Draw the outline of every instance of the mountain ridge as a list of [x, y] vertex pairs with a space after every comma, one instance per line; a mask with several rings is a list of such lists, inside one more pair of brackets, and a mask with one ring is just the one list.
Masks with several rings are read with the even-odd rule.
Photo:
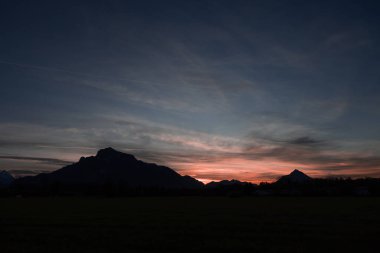
[[247, 185], [252, 183], [241, 181], [234, 179], [230, 179], [232, 180], [223, 180], [216, 182], [217, 181], [212, 181], [205, 185], [206, 187], [211, 188], [221, 187], [236, 186], [242, 186]]
[[18, 184], [35, 185], [61, 184], [66, 185], [93, 185], [114, 184], [132, 187], [150, 187], [188, 189], [201, 188], [203, 183], [189, 176], [182, 176], [169, 167], [159, 165], [152, 163], [148, 163], [138, 160], [132, 155], [124, 153], [109, 147], [104, 149], [99, 150], [95, 156], [81, 157], [78, 162], [69, 165], [50, 173], [42, 173], [35, 176], [25, 177], [16, 180]]

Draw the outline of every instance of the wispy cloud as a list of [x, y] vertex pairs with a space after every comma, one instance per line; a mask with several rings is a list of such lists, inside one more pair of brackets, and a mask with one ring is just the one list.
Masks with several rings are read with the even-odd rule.
[[[380, 156], [354, 150], [350, 152], [339, 141], [322, 138], [323, 134], [308, 128], [287, 123], [263, 129], [257, 128], [248, 135], [237, 138], [229, 137], [181, 128], [124, 115], [101, 116], [98, 120], [103, 124], [90, 127], [85, 125], [80, 128], [63, 128], [27, 125], [0, 126], [8, 136], [1, 147], [0, 161], [8, 161], [22, 162], [31, 161], [29, 169], [35, 171], [42, 168], [50, 170], [78, 160], [80, 156], [93, 155], [97, 149], [110, 146], [135, 155], [140, 159], [170, 166], [183, 174], [188, 174], [206, 181], [225, 179], [236, 179], [257, 182], [261, 180], [270, 181], [295, 168], [301, 168], [313, 176], [334, 175], [339, 175], [343, 174], [355, 176], [377, 175], [380, 167]], [[30, 146], [26, 146], [19, 140], [24, 140], [35, 148], [33, 153], [30, 152]], [[40, 143], [35, 139], [45, 139], [44, 143]], [[24, 150], [28, 155], [20, 154]], [[276, 135], [276, 139], [268, 137]], [[18, 154], [10, 154], [16, 150]], [[50, 154], [44, 158], [43, 154]], [[311, 134], [307, 135], [309, 129]], [[18, 135], [13, 134], [18, 131]]]
[[0, 159], [20, 160], [25, 161], [34, 161], [51, 164], [58, 165], [67, 165], [71, 163], [71, 162], [63, 160], [52, 158], [33, 157], [17, 156], [8, 156], [0, 155]]
[[297, 145], [308, 146], [312, 146], [319, 145], [323, 143], [323, 141], [314, 139], [308, 136], [304, 136], [302, 137], [301, 137], [294, 139], [288, 141], [289, 144]]

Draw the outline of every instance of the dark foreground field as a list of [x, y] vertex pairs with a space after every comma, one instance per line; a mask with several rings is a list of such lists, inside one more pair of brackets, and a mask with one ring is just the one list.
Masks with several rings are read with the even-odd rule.
[[216, 197], [212, 198], [200, 197], [158, 197], [156, 198], [134, 198], [112, 199], [78, 198], [0, 199], [0, 252], [133, 252], [314, 252], [380, 252], [380, 198], [228, 198]]

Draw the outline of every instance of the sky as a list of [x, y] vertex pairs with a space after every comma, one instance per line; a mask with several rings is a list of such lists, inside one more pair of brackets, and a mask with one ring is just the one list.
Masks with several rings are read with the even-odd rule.
[[208, 0], [168, 1], [139, 0], [131, 1], [26, 1], [10, 0], [0, 2], [0, 169], [8, 170], [18, 177], [52, 171], [79, 160], [81, 156], [95, 155], [98, 149], [109, 147], [135, 155], [139, 159], [169, 166], [182, 175], [190, 175], [204, 182], [234, 179], [253, 182], [271, 181], [298, 168], [313, 177], [380, 177], [380, 15], [380, 3], [376, 1], [291, 1], [238, 1]]

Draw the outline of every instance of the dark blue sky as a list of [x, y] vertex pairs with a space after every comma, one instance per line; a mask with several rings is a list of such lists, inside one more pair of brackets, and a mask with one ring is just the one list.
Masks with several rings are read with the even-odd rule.
[[109, 146], [131, 153], [142, 159], [167, 164], [183, 174], [189, 174], [205, 181], [234, 178], [253, 181], [270, 180], [295, 168], [299, 168], [314, 176], [380, 176], [380, 46], [380, 3], [376, 1], [1, 1], [0, 6], [0, 134], [0, 167], [20, 175], [55, 169], [84, 155], [94, 154], [97, 149]]

